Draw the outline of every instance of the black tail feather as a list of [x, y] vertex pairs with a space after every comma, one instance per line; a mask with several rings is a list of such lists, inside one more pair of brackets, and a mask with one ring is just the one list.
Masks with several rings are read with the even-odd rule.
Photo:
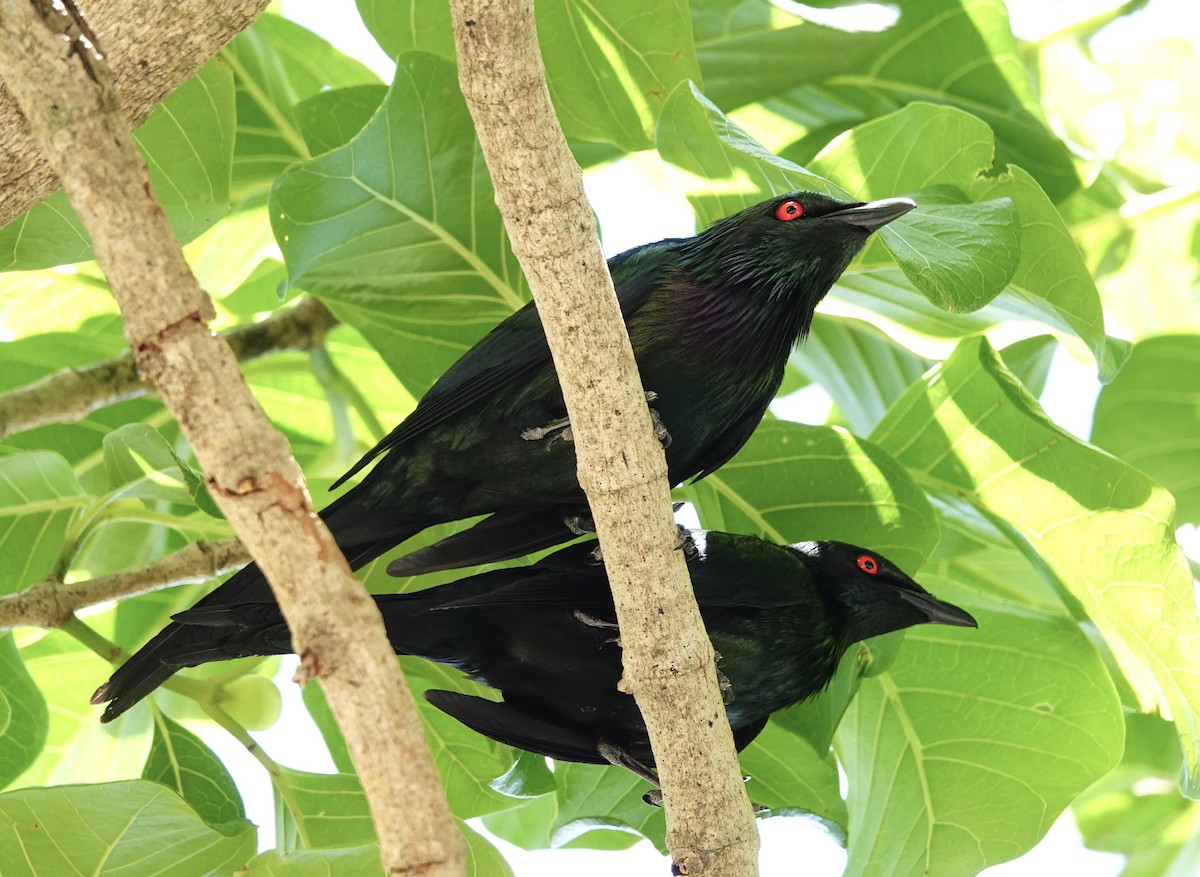
[[[232, 658], [256, 652], [235, 653], [231, 642], [228, 650], [213, 653], [212, 617], [220, 617], [221, 608], [246, 603], [275, 603], [269, 586], [256, 565], [251, 563], [198, 602], [189, 612], [196, 612], [197, 621], [174, 621], [161, 631], [114, 672], [111, 678], [94, 693], [91, 699], [92, 704], [108, 703], [100, 721], [111, 722], [169, 679], [176, 671], [209, 660]], [[395, 538], [344, 548], [347, 560], [353, 569], [361, 567], [412, 535], [414, 531], [398, 533]]]
[[564, 516], [571, 513], [570, 508], [545, 507], [495, 513], [467, 529], [392, 561], [386, 569], [391, 576], [405, 577], [514, 559], [569, 541], [577, 536], [564, 522]]
[[509, 703], [500, 703], [469, 695], [441, 690], [431, 689], [424, 693], [429, 703], [478, 733], [508, 745], [563, 761], [596, 764], [608, 763], [599, 753], [597, 741], [593, 733], [564, 722], [556, 722], [541, 716], [536, 716]]

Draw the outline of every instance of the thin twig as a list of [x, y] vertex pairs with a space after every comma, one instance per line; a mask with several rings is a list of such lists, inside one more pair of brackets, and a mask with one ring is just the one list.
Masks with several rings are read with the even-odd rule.
[[[153, 384], [139, 377], [133, 354], [129, 351], [111, 360], [80, 368], [68, 368], [46, 376], [31, 384], [0, 394], [0, 440], [19, 432], [50, 424], [76, 422], [99, 408], [124, 400], [154, 393]], [[319, 300], [309, 297], [299, 304], [258, 323], [233, 329], [223, 334], [240, 362], [287, 349], [311, 350], [319, 346], [330, 328], [338, 321]]]
[[132, 569], [69, 584], [50, 578], [36, 584], [18, 593], [0, 597], [0, 630], [22, 626], [48, 628], [60, 627], [77, 611], [90, 606], [182, 584], [202, 582], [242, 566], [250, 560], [249, 555], [238, 539], [195, 542], [171, 554]]

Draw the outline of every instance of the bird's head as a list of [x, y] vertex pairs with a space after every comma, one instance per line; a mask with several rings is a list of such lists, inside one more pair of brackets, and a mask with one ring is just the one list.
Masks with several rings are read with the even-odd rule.
[[915, 203], [903, 197], [860, 203], [842, 201], [820, 193], [796, 191], [755, 204], [719, 221], [687, 242], [685, 262], [689, 269], [710, 283], [726, 286], [748, 286], [775, 296], [804, 295], [814, 308], [866, 241], [871, 233], [916, 207]]
[[796, 544], [792, 548], [804, 554], [818, 588], [833, 613], [841, 616], [842, 624], [836, 626], [843, 638], [843, 648], [867, 638], [921, 624], [931, 623], [977, 628], [976, 620], [964, 610], [936, 598], [884, 557], [875, 552], [840, 542], [825, 541]]

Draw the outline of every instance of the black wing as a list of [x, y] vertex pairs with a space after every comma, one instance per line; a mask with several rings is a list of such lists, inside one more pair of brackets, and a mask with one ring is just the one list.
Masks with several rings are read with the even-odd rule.
[[510, 746], [563, 761], [597, 764], [608, 763], [599, 755], [595, 736], [580, 728], [532, 714], [510, 704], [494, 702], [473, 696], [440, 690], [427, 690], [424, 695], [431, 704], [476, 732]]
[[[412, 413], [330, 487], [336, 488], [379, 456], [401, 445], [447, 419], [481, 401], [533, 371], [550, 365], [551, 360], [541, 321], [534, 304], [530, 302], [498, 325], [443, 374], [420, 401]], [[654, 290], [664, 267], [670, 263], [674, 241], [667, 240], [633, 249], [612, 258], [609, 263], [623, 317], [626, 321], [644, 305]]]

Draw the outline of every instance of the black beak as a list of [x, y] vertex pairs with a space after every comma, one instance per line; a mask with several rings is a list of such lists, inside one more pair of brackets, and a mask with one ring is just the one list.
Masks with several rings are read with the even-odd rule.
[[847, 208], [822, 216], [821, 219], [834, 219], [866, 229], [868, 233], [873, 232], [916, 207], [915, 201], [905, 198], [890, 198], [871, 202]]
[[902, 600], [916, 608], [925, 615], [929, 623], [976, 628], [978, 627], [976, 620], [967, 612], [956, 606], [939, 600], [931, 594], [906, 590], [899, 590], [899, 595]]

